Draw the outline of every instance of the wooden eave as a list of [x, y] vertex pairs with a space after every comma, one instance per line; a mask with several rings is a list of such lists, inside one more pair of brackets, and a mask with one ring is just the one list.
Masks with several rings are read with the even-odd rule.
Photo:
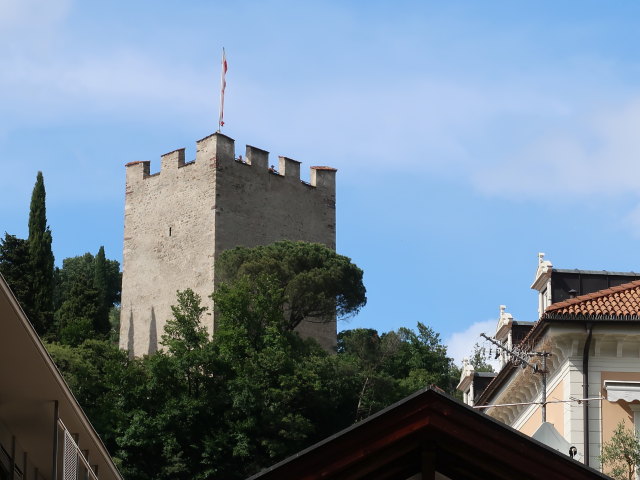
[[454, 480], [506, 479], [604, 479], [608, 477], [451, 398], [430, 387], [414, 394], [371, 417], [249, 478], [248, 480], [354, 480], [358, 479], [405, 480], [411, 478], [442, 478]]

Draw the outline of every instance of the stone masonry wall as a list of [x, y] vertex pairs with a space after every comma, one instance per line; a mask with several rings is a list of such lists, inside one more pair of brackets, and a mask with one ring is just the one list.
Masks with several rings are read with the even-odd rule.
[[[327, 167], [312, 167], [310, 185], [299, 179], [300, 163], [280, 156], [278, 173], [269, 170], [267, 152], [247, 145], [245, 161], [235, 160], [234, 140], [218, 132], [197, 142], [196, 162], [184, 163], [184, 150], [177, 150], [161, 157], [161, 172], [150, 176], [149, 162], [127, 163], [120, 346], [137, 356], [155, 351], [167, 320], [171, 315], [170, 306], [176, 303], [176, 291], [190, 287], [203, 298], [203, 304], [210, 308], [204, 316], [208, 331], [213, 332], [213, 305], [208, 297], [214, 289], [215, 257], [225, 249], [239, 245], [254, 246], [285, 239], [318, 242], [335, 249], [335, 169]], [[306, 321], [299, 329], [301, 334], [314, 337], [326, 348], [334, 348], [336, 340], [336, 325], [333, 319], [327, 322]]]

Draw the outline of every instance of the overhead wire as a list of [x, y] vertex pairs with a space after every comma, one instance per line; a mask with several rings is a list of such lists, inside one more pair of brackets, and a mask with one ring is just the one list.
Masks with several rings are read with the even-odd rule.
[[581, 399], [571, 398], [567, 400], [549, 400], [545, 402], [520, 402], [516, 403], [494, 404], [476, 406], [472, 406], [471, 408], [478, 409], [484, 409], [496, 407], [516, 406], [531, 405], [538, 405], [554, 403], [567, 403], [576, 402], [579, 404], [590, 401], [599, 400], [603, 400], [605, 397], [595, 397], [593, 398], [585, 398]]

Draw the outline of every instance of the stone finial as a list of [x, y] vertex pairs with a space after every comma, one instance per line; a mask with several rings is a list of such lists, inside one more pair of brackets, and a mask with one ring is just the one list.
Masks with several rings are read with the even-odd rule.
[[513, 317], [510, 313], [506, 312], [506, 305], [500, 305], [499, 308], [500, 311], [499, 316], [499, 324], [505, 324], [512, 320], [514, 318]]
[[553, 265], [549, 260], [545, 260], [545, 253], [539, 251], [538, 256], [538, 263], [535, 278], [531, 288], [537, 290], [541, 292], [546, 288], [546, 284], [550, 277]]
[[506, 305], [499, 305], [500, 312], [496, 330], [495, 338], [502, 341], [506, 338], [511, 327], [513, 321], [513, 317], [510, 313], [506, 312]]

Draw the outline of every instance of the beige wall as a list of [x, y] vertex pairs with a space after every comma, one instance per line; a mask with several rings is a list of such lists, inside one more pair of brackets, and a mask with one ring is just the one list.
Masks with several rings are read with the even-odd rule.
[[[211, 303], [207, 298], [213, 290], [213, 250], [215, 226], [211, 208], [215, 200], [215, 191], [210, 187], [214, 182], [215, 171], [204, 159], [179, 167], [184, 161], [184, 151], [177, 151], [162, 157], [160, 174], [148, 175], [149, 162], [127, 166], [126, 185], [120, 339], [120, 346], [138, 356], [155, 351], [166, 321], [171, 315], [170, 306], [176, 302], [176, 290], [191, 288], [202, 297], [204, 304], [211, 308]], [[207, 324], [210, 330], [213, 324], [210, 320]]]
[[[547, 422], [553, 424], [557, 431], [564, 436], [564, 403], [552, 403], [547, 405]], [[541, 407], [539, 406], [535, 408], [532, 414], [520, 428], [519, 430], [526, 435], [532, 436], [542, 423], [542, 418]], [[547, 394], [548, 401], [557, 399], [562, 400], [564, 399], [564, 386], [565, 380], [561, 380], [556, 387]]]
[[[215, 258], [224, 250], [238, 245], [247, 246], [261, 245], [284, 239], [318, 242], [335, 249], [335, 169], [311, 170], [311, 183], [300, 182], [300, 163], [284, 158], [280, 158], [279, 175], [268, 172], [268, 153], [248, 146], [246, 157], [251, 164], [235, 161], [234, 140], [221, 134], [215, 134], [198, 141], [195, 162], [185, 164], [184, 150], [178, 150], [162, 156], [160, 172], [150, 176], [149, 162], [137, 162], [127, 165], [120, 340], [120, 346], [136, 355], [155, 352], [167, 319], [171, 316], [170, 306], [176, 303], [176, 291], [190, 288], [200, 295], [209, 309], [205, 316], [206, 325], [211, 333], [214, 325], [212, 301], [208, 297], [214, 289]], [[335, 318], [326, 323], [307, 323], [300, 327], [301, 333], [315, 337], [327, 348], [334, 346], [336, 341]]]
[[[601, 396], [605, 398], [602, 402], [602, 437], [603, 443], [608, 442], [611, 438], [616, 427], [620, 421], [624, 422], [625, 426], [634, 430], [634, 415], [629, 403], [621, 401], [617, 402], [611, 402], [606, 400], [606, 391], [604, 388], [604, 380], [631, 381], [640, 381], [640, 373], [636, 372], [607, 372], [603, 371], [601, 374]], [[640, 402], [633, 402], [633, 404], [640, 405]]]

